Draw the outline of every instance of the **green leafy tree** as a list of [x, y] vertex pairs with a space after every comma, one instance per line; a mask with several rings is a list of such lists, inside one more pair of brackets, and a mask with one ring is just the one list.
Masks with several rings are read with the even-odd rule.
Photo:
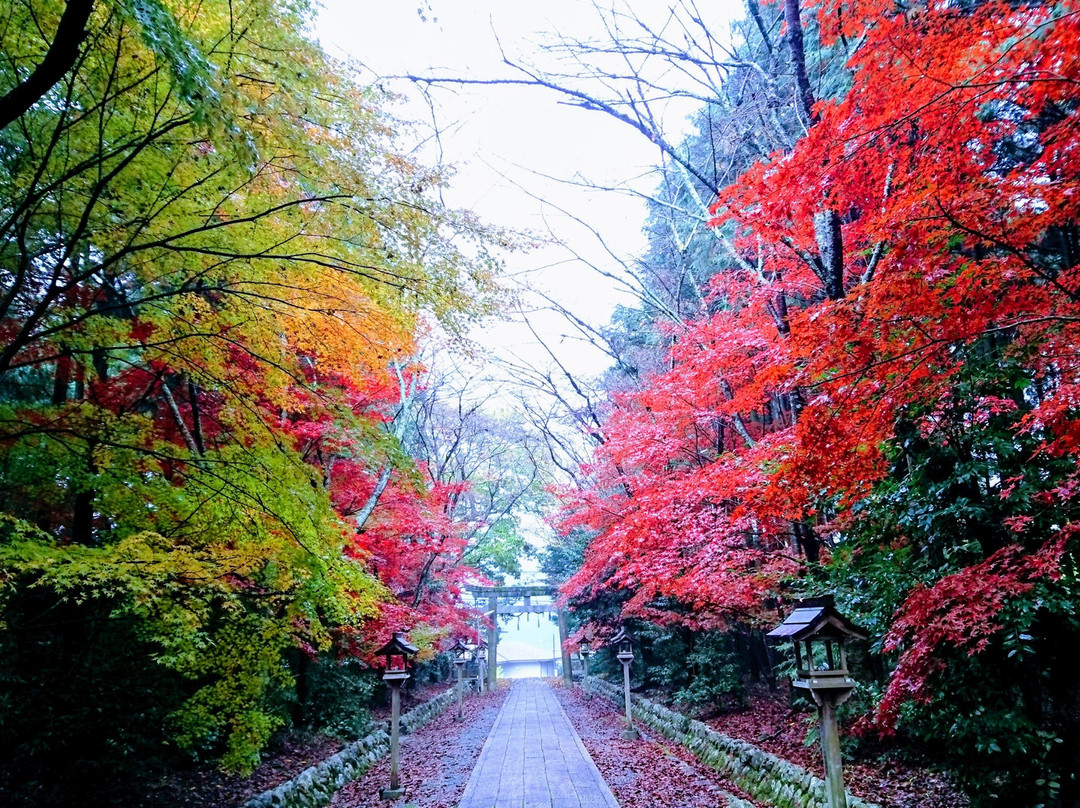
[[[105, 757], [135, 744], [222, 760], [227, 768], [250, 771], [271, 734], [289, 719], [295, 655], [360, 654], [378, 638], [363, 633], [396, 597], [356, 543], [357, 524], [340, 500], [332, 453], [309, 432], [321, 428], [369, 473], [356, 475], [363, 487], [400, 443], [381, 429], [396, 385], [393, 369], [413, 355], [423, 319], [456, 334], [501, 303], [495, 254], [507, 238], [438, 201], [443, 177], [399, 152], [383, 95], [365, 87], [308, 39], [311, 5], [255, 0], [190, 4], [152, 0], [89, 3], [36, 0], [0, 3], [0, 400], [0, 631], [7, 649], [0, 676], [13, 684], [14, 715], [0, 730], [7, 756], [49, 761], [48, 744], [32, 731], [37, 714], [53, 717], [45, 735], [55, 741], [73, 716]], [[60, 658], [141, 660], [155, 709], [114, 726], [78, 705], [95, 694], [86, 677], [39, 676], [26, 666], [41, 646]], [[126, 665], [101, 665], [102, 691], [123, 699]], [[81, 631], [55, 631], [56, 614]], [[123, 713], [111, 702], [101, 715]], [[403, 491], [421, 500], [423, 487]]]

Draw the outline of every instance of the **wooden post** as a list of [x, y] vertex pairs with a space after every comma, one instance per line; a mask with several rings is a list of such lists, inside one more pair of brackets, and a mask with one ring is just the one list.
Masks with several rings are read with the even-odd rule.
[[822, 699], [820, 707], [820, 729], [826, 779], [826, 787], [829, 808], [847, 808], [846, 794], [844, 789], [840, 743], [836, 713], [836, 704], [828, 695]]
[[562, 609], [558, 609], [557, 614], [564, 684], [568, 687], [572, 685], [572, 679], [571, 660], [569, 651], [567, 647], [568, 633], [568, 626], [566, 612]]
[[392, 715], [391, 738], [391, 765], [390, 784], [391, 790], [399, 790], [399, 743], [400, 721], [400, 687], [395, 685], [392, 689]]
[[488, 688], [493, 691], [497, 688], [497, 646], [498, 614], [498, 605], [497, 596], [491, 595], [488, 602], [490, 615], [492, 623], [489, 629], [488, 642]]
[[589, 683], [588, 660], [588, 654], [581, 654], [583, 666], [583, 685], [584, 697], [587, 699], [591, 698]]
[[636, 739], [638, 734], [633, 724], [632, 710], [630, 690], [630, 660], [621, 660], [623, 666], [626, 727], [621, 734], [624, 739]]
[[390, 682], [391, 694], [391, 726], [390, 749], [391, 764], [390, 775], [390, 788], [380, 790], [380, 798], [384, 800], [395, 800], [403, 796], [404, 792], [399, 783], [399, 748], [400, 714], [400, 682]]
[[463, 717], [463, 690], [464, 686], [463, 682], [464, 660], [459, 662], [455, 661], [455, 666], [457, 670], [457, 711], [456, 720], [460, 721]]
[[[484, 663], [477, 659], [477, 690], [478, 694], [483, 694], [485, 690], [485, 680], [487, 674]], [[480, 630], [481, 620], [477, 616], [476, 623], [476, 640], [478, 644], [481, 642], [481, 634]]]

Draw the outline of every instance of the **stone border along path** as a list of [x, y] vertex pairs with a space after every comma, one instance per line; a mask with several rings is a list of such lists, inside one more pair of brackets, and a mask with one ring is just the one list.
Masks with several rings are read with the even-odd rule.
[[765, 808], [765, 804], [748, 801], [732, 793], [730, 778], [702, 762], [643, 724], [636, 723], [639, 739], [619, 738], [626, 722], [624, 712], [605, 698], [599, 697], [586, 701], [582, 688], [555, 688], [556, 695], [590, 753], [595, 752], [597, 765], [618, 800], [629, 808], [651, 808], [655, 802], [671, 808], [683, 808], [690, 805], [714, 808]]
[[[632, 693], [632, 711], [636, 720], [671, 740], [683, 745], [701, 762], [723, 773], [733, 782], [754, 798], [777, 808], [828, 808], [824, 781], [794, 764], [760, 749], [747, 742], [732, 738], [716, 731], [704, 724]], [[623, 689], [613, 683], [590, 677], [590, 688], [612, 701], [620, 709], [624, 703]], [[880, 808], [849, 793], [847, 797], [848, 808]]]
[[542, 680], [514, 680], [512, 689], [497, 718], [469, 780], [458, 808], [619, 808], [617, 803], [547, 683]]
[[[294, 778], [256, 796], [244, 803], [242, 808], [320, 808], [331, 801], [335, 793], [349, 782], [362, 776], [377, 761], [388, 753], [390, 738], [386, 729], [379, 727], [368, 735], [349, 744], [338, 753], [305, 770]], [[456, 689], [452, 688], [408, 711], [400, 719], [400, 727], [403, 735], [414, 731], [441, 713], [456, 702]]]

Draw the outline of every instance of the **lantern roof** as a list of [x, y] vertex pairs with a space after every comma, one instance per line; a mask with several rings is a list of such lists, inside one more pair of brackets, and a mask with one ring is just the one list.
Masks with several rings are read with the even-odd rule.
[[839, 639], [845, 637], [862, 640], [867, 640], [869, 635], [835, 610], [834, 596], [830, 594], [797, 601], [793, 610], [781, 624], [766, 634], [772, 640], [790, 640], [798, 642], [816, 637], [828, 639]]
[[636, 643], [635, 638], [630, 633], [626, 631], [625, 627], [620, 627], [618, 632], [608, 640], [608, 644], [630, 643], [632, 645]]
[[388, 642], [374, 653], [380, 656], [396, 655], [411, 656], [418, 653], [419, 649], [411, 644], [406, 640], [402, 631], [394, 631], [392, 637]]
[[469, 653], [472, 649], [459, 637], [455, 642], [448, 650], [449, 650], [457, 654], [462, 654]]

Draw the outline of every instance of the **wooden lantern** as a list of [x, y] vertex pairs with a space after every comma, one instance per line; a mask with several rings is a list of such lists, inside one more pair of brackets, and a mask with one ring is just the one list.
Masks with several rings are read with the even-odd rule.
[[790, 641], [794, 647], [796, 659], [796, 675], [792, 682], [795, 686], [809, 691], [817, 704], [825, 696], [838, 705], [847, 699], [856, 684], [849, 674], [845, 642], [853, 639], [866, 640], [869, 636], [836, 611], [832, 594], [798, 601], [790, 615], [765, 636], [774, 641]]
[[796, 674], [793, 680], [793, 686], [809, 691], [819, 711], [821, 741], [826, 777], [826, 791], [829, 808], [846, 808], [847, 799], [843, 784], [842, 764], [838, 722], [836, 713], [837, 707], [849, 698], [856, 684], [849, 675], [845, 642], [852, 639], [866, 640], [869, 636], [837, 612], [832, 594], [798, 601], [790, 615], [766, 636], [773, 641], [790, 641], [794, 645], [796, 660]]

